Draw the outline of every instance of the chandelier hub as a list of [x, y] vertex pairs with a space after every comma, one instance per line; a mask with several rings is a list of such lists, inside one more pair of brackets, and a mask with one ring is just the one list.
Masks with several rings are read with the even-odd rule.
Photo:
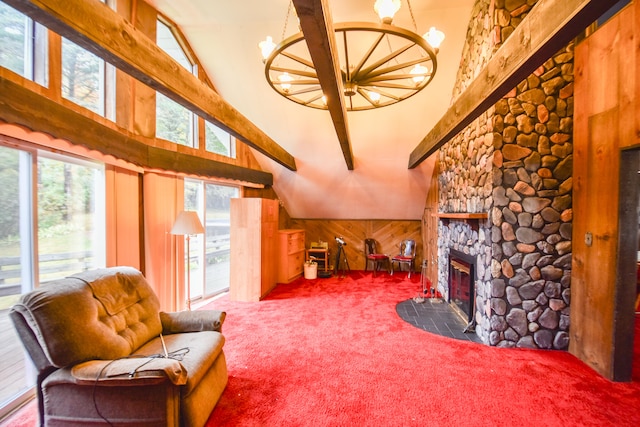
[[345, 83], [344, 84], [344, 95], [350, 97], [355, 96], [357, 93], [358, 87], [357, 83], [353, 82], [347, 82]]

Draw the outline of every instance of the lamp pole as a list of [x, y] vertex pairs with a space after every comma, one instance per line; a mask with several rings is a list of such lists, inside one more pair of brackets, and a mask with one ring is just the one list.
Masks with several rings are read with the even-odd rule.
[[185, 236], [187, 244], [186, 253], [187, 282], [186, 297], [186, 309], [190, 311], [191, 310], [190, 297], [190, 236], [192, 235], [205, 233], [205, 230], [198, 216], [197, 212], [193, 211], [183, 211], [178, 216], [174, 224], [170, 233], [176, 235], [181, 235]]
[[187, 310], [191, 312], [190, 293], [190, 234], [188, 234], [184, 237], [186, 237], [187, 249], [187, 259], [186, 263], [187, 275], [187, 277], [186, 302], [185, 300]]

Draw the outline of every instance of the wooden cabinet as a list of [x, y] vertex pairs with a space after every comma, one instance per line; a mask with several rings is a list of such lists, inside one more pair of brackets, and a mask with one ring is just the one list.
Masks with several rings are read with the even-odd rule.
[[278, 237], [278, 217], [279, 205], [277, 200], [254, 198], [231, 199], [231, 243], [230, 260], [231, 266], [229, 296], [231, 300], [240, 301], [258, 301], [266, 296], [275, 286], [277, 281]]
[[279, 251], [278, 282], [283, 283], [288, 283], [301, 276], [302, 277], [305, 258], [305, 231], [301, 229], [287, 229], [279, 231]]

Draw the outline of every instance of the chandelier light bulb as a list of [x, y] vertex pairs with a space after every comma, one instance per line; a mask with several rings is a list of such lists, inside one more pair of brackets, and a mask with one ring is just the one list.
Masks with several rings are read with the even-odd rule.
[[261, 51], [262, 56], [264, 62], [268, 58], [275, 48], [276, 46], [271, 36], [267, 36], [265, 40], [261, 41], [258, 45]]
[[428, 74], [428, 69], [420, 64], [416, 64], [409, 73], [413, 75], [412, 79], [416, 85], [422, 82], [426, 77], [427, 72]]
[[327, 104], [327, 99], [326, 95], [323, 94], [321, 98], [323, 105], [326, 106]]
[[374, 4], [374, 9], [382, 21], [383, 23], [387, 24], [391, 23], [395, 14], [400, 8], [401, 4], [400, 0], [377, 0]]
[[380, 101], [381, 96], [378, 92], [370, 91], [368, 93], [371, 100], [372, 101], [376, 104]]
[[291, 83], [290, 83], [293, 79], [289, 74], [288, 72], [285, 72], [279, 76], [278, 77], [279, 82], [282, 89], [285, 93], [288, 93], [291, 87]]
[[444, 32], [438, 30], [434, 27], [430, 27], [429, 31], [423, 35], [423, 38], [437, 51], [445, 38]]

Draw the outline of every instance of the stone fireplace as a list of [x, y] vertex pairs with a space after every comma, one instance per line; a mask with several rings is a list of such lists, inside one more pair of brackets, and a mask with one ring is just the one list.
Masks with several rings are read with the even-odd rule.
[[[572, 211], [573, 44], [568, 44], [439, 150], [438, 214], [457, 214], [484, 213], [487, 219], [473, 221], [441, 218], [438, 224], [438, 290], [451, 300], [449, 254], [459, 252], [475, 261], [475, 293], [475, 309], [472, 315], [476, 325], [475, 332], [485, 343], [493, 346], [556, 349], [568, 349], [569, 310], [570, 300]], [[518, 0], [507, 1], [479, 0], [475, 4], [453, 97], [461, 92], [498, 47], [533, 6], [532, 1]]]

